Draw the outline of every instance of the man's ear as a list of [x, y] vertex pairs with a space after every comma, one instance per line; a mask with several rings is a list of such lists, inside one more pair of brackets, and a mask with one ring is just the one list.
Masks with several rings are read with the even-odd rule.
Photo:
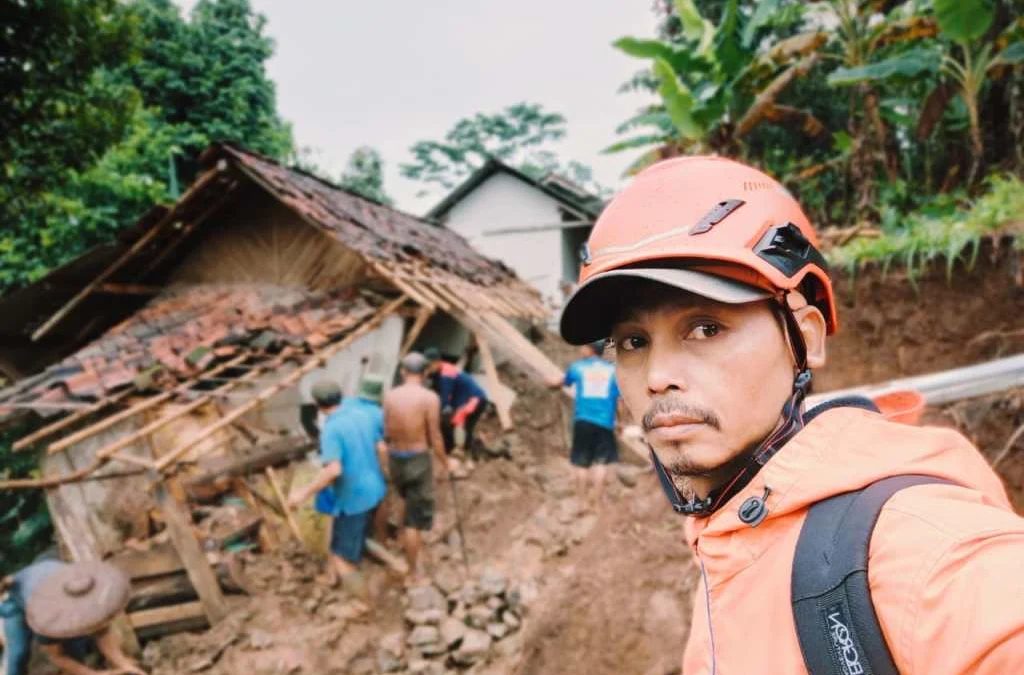
[[826, 363], [826, 346], [827, 324], [822, 312], [816, 307], [812, 305], [807, 305], [793, 312], [803, 336], [807, 351], [807, 364], [812, 370], [823, 367]]

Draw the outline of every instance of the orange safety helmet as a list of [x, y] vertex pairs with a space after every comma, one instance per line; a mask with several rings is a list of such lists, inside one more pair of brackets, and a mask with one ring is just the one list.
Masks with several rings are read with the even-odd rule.
[[572, 344], [582, 344], [607, 337], [623, 300], [609, 301], [615, 278], [649, 278], [721, 302], [736, 304], [774, 298], [781, 302], [790, 291], [796, 291], [822, 311], [830, 335], [838, 328], [832, 285], [815, 231], [796, 200], [780, 183], [758, 170], [735, 161], [719, 157], [693, 156], [662, 161], [639, 174], [602, 212], [581, 254], [582, 264], [579, 287], [566, 303], [560, 322], [562, 337]]

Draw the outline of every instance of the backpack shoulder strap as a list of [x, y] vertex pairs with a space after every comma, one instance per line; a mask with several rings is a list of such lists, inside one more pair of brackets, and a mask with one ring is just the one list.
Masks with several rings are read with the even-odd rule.
[[810, 675], [899, 675], [890, 653], [871, 599], [868, 576], [868, 551], [872, 533], [883, 506], [898, 491], [915, 485], [950, 482], [939, 478], [921, 475], [902, 475], [883, 479], [857, 491], [841, 494], [812, 505], [798, 538], [792, 571], [791, 597], [797, 632], [805, 663]]

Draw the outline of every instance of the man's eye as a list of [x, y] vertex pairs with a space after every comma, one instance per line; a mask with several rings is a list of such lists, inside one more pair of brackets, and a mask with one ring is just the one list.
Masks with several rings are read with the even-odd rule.
[[630, 352], [643, 347], [646, 343], [643, 337], [636, 336], [629, 336], [615, 341], [615, 346], [617, 351]]
[[702, 322], [693, 328], [685, 338], [689, 340], [704, 340], [716, 336], [720, 331], [720, 327], [718, 324], [711, 322]]

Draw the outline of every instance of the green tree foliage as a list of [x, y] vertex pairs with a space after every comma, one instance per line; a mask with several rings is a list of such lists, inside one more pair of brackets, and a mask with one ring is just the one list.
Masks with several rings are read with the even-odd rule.
[[103, 154], [126, 134], [139, 103], [138, 94], [112, 76], [112, 69], [134, 58], [139, 37], [136, 25], [126, 8], [115, 0], [43, 0], [18, 4], [5, 10], [0, 61], [0, 159], [4, 173], [0, 185], [0, 218], [4, 224], [0, 234], [0, 289], [38, 276], [63, 259], [59, 251], [66, 226], [74, 227], [79, 204], [66, 190], [68, 178], [88, 171]]
[[0, 236], [0, 292], [26, 284], [94, 245], [108, 240], [154, 202], [171, 200], [171, 183], [188, 184], [194, 176], [196, 154], [212, 140], [236, 141], [280, 160], [293, 152], [291, 129], [277, 114], [273, 84], [264, 71], [274, 46], [265, 33], [265, 19], [253, 11], [248, 0], [200, 0], [187, 21], [172, 0], [135, 0], [125, 3], [114, 0], [39, 0], [16, 4], [8, 13], [11, 24], [3, 35], [13, 59], [0, 59], [3, 84], [0, 143], [6, 180], [0, 182], [0, 217], [6, 225]]
[[489, 156], [516, 165], [527, 160], [530, 153], [564, 137], [566, 133], [566, 120], [562, 114], [547, 112], [538, 104], [524, 103], [507, 106], [503, 111], [491, 114], [481, 113], [458, 120], [441, 141], [419, 141], [410, 148], [414, 158], [412, 162], [399, 166], [403, 176], [450, 190], [486, 162]]
[[[39, 490], [1, 490], [0, 495], [0, 576], [10, 574], [31, 561], [36, 554], [50, 543], [52, 536], [52, 528], [43, 493]], [[37, 459], [32, 453], [21, 452], [13, 453], [9, 446], [18, 438], [32, 431], [31, 424], [19, 424], [0, 431], [0, 479], [35, 477], [39, 473], [36, 467]]]
[[793, 189], [820, 223], [839, 223], [865, 219], [889, 223], [893, 214], [930, 206], [936, 195], [963, 190], [970, 196], [992, 182], [982, 182], [983, 169], [1024, 172], [1024, 7], [1019, 0], [853, 0], [828, 0], [810, 3], [787, 0], [658, 0], [656, 38], [622, 38], [615, 46], [629, 55], [650, 60], [652, 67], [623, 86], [624, 91], [651, 91], [658, 98], [618, 129], [625, 137], [606, 150], [610, 152], [651, 148], [632, 168], [681, 153], [716, 152], [758, 163]]
[[399, 166], [403, 176], [446, 190], [452, 189], [492, 157], [502, 161], [537, 179], [553, 172], [570, 179], [596, 195], [604, 195], [609, 191], [595, 181], [590, 168], [576, 161], [563, 162], [549, 146], [567, 135], [566, 120], [562, 114], [546, 112], [540, 104], [524, 103], [509, 106], [500, 112], [491, 114], [481, 113], [459, 120], [440, 141], [427, 140], [418, 142], [411, 147], [414, 161]]
[[342, 187], [365, 197], [386, 205], [390, 205], [394, 202], [385, 192], [383, 184], [384, 180], [383, 175], [384, 163], [378, 151], [372, 147], [364, 146], [357, 149], [350, 155], [346, 168], [343, 172], [338, 183]]

